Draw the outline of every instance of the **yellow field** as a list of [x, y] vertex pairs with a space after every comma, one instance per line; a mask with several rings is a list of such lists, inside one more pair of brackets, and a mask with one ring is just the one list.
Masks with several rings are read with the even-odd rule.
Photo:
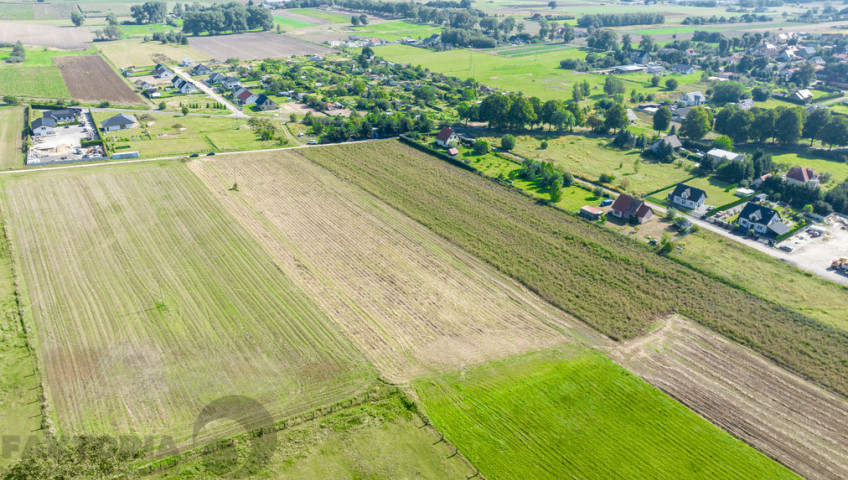
[[189, 46], [166, 44], [159, 42], [145, 42], [135, 39], [110, 42], [103, 42], [97, 45], [105, 56], [118, 68], [123, 68], [133, 66], [148, 66], [163, 62], [153, 57], [160, 55], [170, 60], [165, 63], [179, 63], [186, 55], [196, 62], [209, 61], [210, 57]]

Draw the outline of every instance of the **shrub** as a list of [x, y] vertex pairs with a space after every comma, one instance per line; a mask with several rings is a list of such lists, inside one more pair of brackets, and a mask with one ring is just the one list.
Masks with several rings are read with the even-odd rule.
[[549, 146], [547, 141], [542, 141], [540, 145], [540, 148], [543, 149], [543, 150], [548, 148], [548, 146]]
[[606, 173], [602, 173], [599, 177], [599, 182], [602, 183], [610, 183], [614, 181], [615, 180], [615, 176], [614, 174]]
[[501, 137], [500, 142], [501, 148], [508, 151], [514, 149], [516, 142], [514, 135], [506, 134]]
[[472, 150], [475, 155], [481, 155], [485, 154], [489, 152], [489, 143], [482, 139], [478, 139], [474, 142]]

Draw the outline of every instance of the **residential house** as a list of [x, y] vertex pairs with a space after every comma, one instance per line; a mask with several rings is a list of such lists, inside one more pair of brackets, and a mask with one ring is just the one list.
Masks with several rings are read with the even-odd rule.
[[771, 177], [773, 175], [770, 173], [768, 173], [754, 179], [751, 185], [755, 188], [757, 188], [761, 185], [762, 185], [764, 181]]
[[809, 46], [804, 46], [806, 47], [802, 47], [797, 50], [796, 54], [803, 57], [810, 57], [815, 56], [816, 52], [816, 48]]
[[650, 151], [654, 153], [658, 153], [661, 147], [670, 147], [673, 152], [681, 148], [682, 148], [682, 144], [677, 135], [667, 135], [654, 142], [650, 147]]
[[645, 69], [646, 73], [656, 75], [662, 74], [665, 70], [665, 67], [659, 64], [653, 63], [647, 65]]
[[725, 161], [741, 161], [745, 159], [744, 155], [720, 149], [715, 148], [710, 150], [706, 153], [707, 157], [716, 162], [721, 163]]
[[682, 183], [677, 185], [673, 191], [668, 196], [669, 201], [678, 206], [690, 209], [697, 209], [703, 205], [707, 197], [706, 193], [702, 190]]
[[135, 119], [131, 115], [124, 113], [120, 113], [102, 122], [101, 123], [101, 129], [106, 132], [121, 130], [132, 128], [135, 126]]
[[741, 110], [745, 111], [750, 110], [755, 106], [753, 99], [742, 99], [737, 103], [737, 107]]
[[195, 63], [191, 58], [187, 56], [181, 62], [181, 66], [184, 67], [189, 68], [187, 67], [192, 67], [196, 64]]
[[813, 95], [811, 91], [807, 89], [800, 89], [793, 93], [793, 98], [800, 101], [807, 102], [813, 100]]
[[458, 136], [454, 130], [448, 127], [444, 127], [435, 138], [435, 144], [444, 148], [449, 148], [456, 144], [459, 140]]
[[242, 86], [239, 78], [230, 76], [228, 76], [221, 79], [221, 84], [224, 88], [231, 89]]
[[257, 98], [255, 103], [258, 109], [263, 111], [270, 110], [274, 110], [279, 108], [279, 105], [268, 97], [263, 94]]
[[691, 65], [677, 63], [679, 64], [674, 64], [671, 68], [672, 73], [687, 74], [691, 74], [695, 73], [695, 68]]
[[422, 40], [421, 43], [423, 46], [427, 46], [436, 45], [441, 43], [441, 38], [440, 34], [434, 34]]
[[32, 121], [31, 125], [34, 136], [39, 137], [49, 136], [55, 134], [56, 121], [51, 117], [43, 117]]
[[197, 89], [193, 83], [179, 76], [175, 76], [172, 80], [172, 87], [178, 91], [183, 94], [188, 94], [193, 93], [197, 91]]
[[818, 67], [822, 67], [826, 65], [826, 61], [820, 56], [815, 56], [810, 59], [810, 61]]
[[212, 73], [212, 71], [209, 67], [204, 64], [198, 64], [191, 70], [191, 75], [195, 76], [200, 75], [208, 75]]
[[778, 212], [768, 207], [754, 203], [748, 202], [743, 208], [738, 217], [737, 223], [742, 228], [752, 230], [760, 235], [773, 236], [775, 237], [787, 233], [790, 229], [782, 220]]
[[241, 88], [234, 93], [234, 99], [242, 105], [251, 105], [256, 103], [260, 96], [256, 94], [245, 88]]
[[171, 78], [175, 75], [169, 68], [162, 64], [157, 64], [152, 71], [152, 75], [157, 78], [166, 79]]
[[211, 84], [217, 84], [222, 82], [227, 77], [222, 74], [216, 72], [209, 75], [209, 78], [208, 83]]
[[628, 108], [627, 110], [626, 108], [626, 114], [628, 121], [630, 125], [634, 125], [638, 121], [638, 117], [636, 115], [633, 110]]
[[819, 185], [819, 177], [818, 173], [811, 169], [806, 167], [792, 167], [786, 174], [784, 178], [785, 182], [791, 184], [800, 184], [811, 187], [815, 187]]
[[692, 107], [679, 107], [681, 108], [676, 108], [672, 110], [672, 120], [676, 122], [680, 122], [684, 120], [688, 114]]
[[625, 194], [620, 194], [611, 207], [609, 213], [614, 216], [629, 221], [633, 221], [641, 224], [649, 220], [653, 214], [653, 210], [644, 201]]
[[75, 122], [82, 113], [80, 109], [74, 108], [70, 108], [68, 109], [52, 110], [44, 112], [43, 116], [52, 118], [57, 123]]
[[683, 94], [677, 102], [684, 104], [684, 106], [690, 107], [702, 105], [706, 103], [706, 98], [701, 91], [696, 91]]
[[791, 62], [799, 60], [799, 58], [791, 47], [784, 50], [777, 56], [777, 60], [781, 62]]
[[630, 53], [630, 59], [633, 63], [642, 64], [646, 64], [650, 62], [651, 56], [649, 51], [641, 50], [635, 50]]

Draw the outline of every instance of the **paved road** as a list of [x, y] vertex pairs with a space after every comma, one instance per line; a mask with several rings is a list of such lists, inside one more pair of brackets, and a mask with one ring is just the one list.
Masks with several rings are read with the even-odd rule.
[[213, 90], [213, 89], [202, 82], [196, 81], [186, 74], [178, 67], [172, 67], [175, 73], [183, 76], [187, 80], [193, 84], [199, 89], [220, 103], [226, 106], [232, 113], [234, 117], [241, 118], [249, 118], [249, 115], [245, 114], [240, 110]]

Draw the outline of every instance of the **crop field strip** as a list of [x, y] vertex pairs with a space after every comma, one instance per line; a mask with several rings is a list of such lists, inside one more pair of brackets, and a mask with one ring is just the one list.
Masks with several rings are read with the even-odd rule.
[[848, 477], [848, 401], [774, 365], [760, 356], [704, 328], [682, 319], [670, 318], [659, 328], [645, 337], [626, 342], [610, 352], [612, 358], [718, 426], [807, 478], [836, 479]]
[[529, 287], [545, 299], [614, 338], [625, 339], [645, 333], [653, 321], [671, 312], [679, 313], [761, 353], [787, 367], [844, 394], [848, 392], [848, 334], [761, 299], [650, 252], [646, 246], [568, 214], [538, 205], [537, 201], [519, 192], [392, 141], [303, 150], [305, 156], [357, 185]]
[[425, 378], [414, 382], [415, 392], [432, 422], [488, 478], [511, 479], [611, 478], [738, 478], [771, 480], [797, 477], [789, 470], [719, 429], [596, 351], [573, 346], [562, 350], [535, 353], [490, 363], [441, 377]]
[[115, 103], [142, 103], [141, 99], [109, 65], [100, 55], [81, 55], [56, 57], [54, 61], [58, 67], [73, 99], [83, 101], [107, 101]]
[[167, 433], [179, 441], [188, 437], [197, 414], [207, 402], [235, 392], [259, 400], [277, 419], [356, 396], [373, 383], [376, 373], [364, 358], [304, 293], [290, 282], [247, 234], [221, 207], [183, 163], [109, 166], [85, 171], [59, 171], [4, 178], [4, 203], [26, 314], [44, 373], [49, 412], [62, 433], [154, 434]]
[[23, 118], [23, 108], [18, 107], [0, 109], [0, 169], [6, 169], [17, 168], [23, 166], [22, 140]]
[[[292, 151], [258, 153], [192, 161], [189, 166], [265, 249], [289, 278], [310, 295], [369, 358], [385, 378], [404, 382], [415, 376], [530, 351], [573, 340], [569, 331], [581, 331], [581, 337], [596, 343], [605, 341], [601, 336], [554, 308], [526, 289], [369, 194], [337, 178], [333, 174]], [[229, 190], [236, 176], [239, 191]]]

